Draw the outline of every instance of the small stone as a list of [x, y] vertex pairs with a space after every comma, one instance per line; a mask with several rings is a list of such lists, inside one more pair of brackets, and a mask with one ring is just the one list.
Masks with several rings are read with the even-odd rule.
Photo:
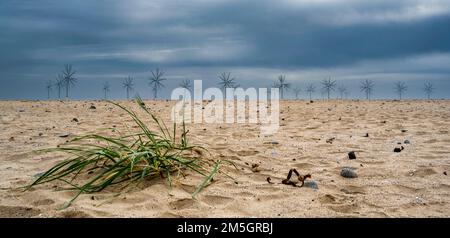
[[11, 141], [15, 141], [15, 138], [14, 137], [10, 137], [9, 139], [10, 143]]
[[43, 133], [40, 133], [37, 135], [42, 136], [43, 136]]
[[95, 109], [97, 108], [93, 105], [91, 105], [89, 109]]
[[64, 138], [68, 137], [72, 134], [68, 133], [62, 133], [64, 134], [60, 134], [59, 137]]
[[403, 129], [400, 131], [404, 133], [408, 131], [409, 130]]
[[42, 176], [45, 172], [39, 172], [41, 173], [37, 173], [33, 176], [37, 178]]
[[343, 168], [340, 174], [342, 177], [349, 178], [356, 178], [358, 177], [357, 173], [353, 170], [349, 168]]
[[305, 181], [303, 186], [306, 187], [313, 189], [318, 189], [318, 185], [317, 185], [316, 181], [312, 180], [313, 181]]
[[405, 140], [404, 143], [405, 144], [410, 144], [410, 141], [409, 140]]
[[363, 136], [365, 137], [369, 137], [369, 134], [367, 133]]
[[17, 110], [22, 113], [22, 112], [26, 112], [24, 111], [26, 110], [22, 109]]
[[348, 153], [348, 156], [350, 160], [352, 160], [356, 159], [356, 156], [354, 151], [352, 151]]
[[72, 122], [78, 122], [80, 121], [76, 118], [74, 118], [73, 117]]
[[398, 153], [402, 151], [402, 149], [397, 147], [394, 149], [394, 152]]
[[447, 172], [445, 171], [442, 173], [447, 176]]

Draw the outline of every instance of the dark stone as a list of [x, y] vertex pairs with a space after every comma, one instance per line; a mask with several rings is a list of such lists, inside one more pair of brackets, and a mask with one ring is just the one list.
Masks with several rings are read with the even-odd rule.
[[394, 152], [398, 153], [402, 151], [402, 149], [397, 147], [394, 149]]
[[349, 168], [343, 168], [341, 171], [340, 175], [343, 177], [348, 178], [356, 178], [358, 177], [357, 173], [353, 170]]
[[365, 137], [369, 137], [369, 134], [367, 133], [363, 136]]
[[403, 129], [400, 131], [404, 133], [408, 131], [409, 130]]
[[64, 138], [71, 136], [70, 135], [70, 133], [62, 133], [64, 134], [60, 134], [59, 137]]
[[42, 133], [37, 134], [40, 136], [41, 136], [44, 134]]
[[91, 105], [89, 109], [95, 109], [97, 108], [93, 105]]
[[352, 160], [356, 159], [356, 156], [354, 151], [352, 151], [348, 153], [348, 156], [350, 160]]
[[80, 121], [76, 118], [74, 118], [73, 117], [72, 122], [78, 122]]
[[312, 180], [313, 181], [305, 181], [303, 186], [306, 187], [313, 189], [318, 189], [318, 185], [317, 185], [316, 181]]
[[445, 171], [442, 173], [447, 176], [447, 172]]
[[410, 141], [409, 140], [405, 140], [404, 143], [405, 144], [410, 144]]

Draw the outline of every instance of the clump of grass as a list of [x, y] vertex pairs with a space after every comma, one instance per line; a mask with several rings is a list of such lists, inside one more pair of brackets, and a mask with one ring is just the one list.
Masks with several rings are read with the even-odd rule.
[[128, 113], [139, 128], [140, 132], [116, 138], [97, 134], [91, 134], [75, 138], [64, 145], [53, 149], [43, 150], [47, 152], [64, 152], [74, 157], [58, 163], [38, 177], [27, 189], [37, 185], [54, 181], [62, 181], [70, 185], [69, 189], [79, 191], [76, 195], [62, 207], [67, 208], [82, 194], [99, 192], [110, 186], [121, 184], [120, 190], [132, 184], [138, 184], [145, 179], [161, 177], [166, 178], [171, 187], [173, 179], [185, 175], [185, 171], [192, 171], [206, 177], [192, 195], [194, 197], [206, 186], [210, 183], [213, 178], [219, 171], [222, 161], [202, 158], [194, 155], [194, 151], [205, 148], [189, 145], [187, 137], [188, 132], [183, 122], [181, 134], [177, 139], [177, 126], [174, 122], [173, 131], [169, 131], [164, 122], [151, 113], [142, 100], [137, 97], [136, 102], [157, 125], [159, 131], [153, 131], [139, 118], [135, 112], [111, 101], [110, 102]]

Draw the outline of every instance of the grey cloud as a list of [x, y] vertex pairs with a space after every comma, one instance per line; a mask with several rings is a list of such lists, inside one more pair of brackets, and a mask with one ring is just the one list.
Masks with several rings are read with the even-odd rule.
[[[334, 72], [340, 68], [345, 68], [347, 77], [390, 72], [408, 75], [412, 73], [422, 79], [424, 74], [440, 79], [449, 74], [448, 65], [437, 63], [439, 59], [427, 57], [438, 54], [447, 55], [450, 51], [450, 4], [446, 1], [355, 1], [351, 0], [335, 1], [286, 0], [282, 1], [206, 1], [202, 0], [182, 1], [146, 1], [142, 0], [126, 1], [52, 1], [48, 0], [20, 1], [5, 0], [0, 3], [0, 68], [1, 98], [30, 96], [36, 98], [41, 94], [16, 90], [23, 81], [32, 88], [39, 88], [48, 79], [53, 79], [65, 63], [74, 64], [83, 79], [78, 86], [85, 89], [81, 82], [94, 82], [98, 84], [108, 79], [104, 75], [109, 75], [112, 80], [118, 82], [127, 75], [139, 75], [143, 81], [150, 68], [160, 67], [168, 69], [172, 78], [181, 78], [193, 71], [192, 77], [204, 77], [213, 84], [217, 70], [229, 70], [237, 72], [243, 69], [282, 72], [317, 70], [325, 72]], [[384, 61], [406, 62], [402, 69], [375, 63]], [[360, 71], [360, 62], [369, 62], [373, 67]], [[247, 81], [266, 83], [265, 75]], [[422, 62], [412, 62], [408, 59], [423, 56]], [[83, 95], [79, 97], [93, 97], [94, 89], [91, 96]], [[209, 73], [200, 73], [200, 69]]]

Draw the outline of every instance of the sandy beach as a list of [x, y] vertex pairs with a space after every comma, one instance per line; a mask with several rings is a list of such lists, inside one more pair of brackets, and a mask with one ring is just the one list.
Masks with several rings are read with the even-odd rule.
[[[117, 195], [117, 191], [107, 189], [99, 193], [82, 195], [68, 209], [58, 209], [75, 194], [70, 191], [55, 191], [61, 182], [43, 184], [23, 193], [19, 188], [31, 183], [37, 176], [68, 156], [60, 154], [36, 154], [35, 150], [54, 147], [75, 136], [93, 132], [115, 135], [135, 128], [129, 116], [118, 108], [103, 101], [0, 101], [0, 217], [450, 217], [450, 150], [450, 100], [367, 101], [337, 100], [325, 101], [288, 100], [280, 102], [280, 130], [272, 136], [260, 136], [259, 126], [255, 124], [188, 124], [190, 142], [207, 148], [214, 159], [230, 160], [237, 165], [238, 171], [231, 166], [224, 169], [236, 180], [220, 175], [194, 199], [190, 196], [202, 177], [192, 174], [177, 181], [170, 190], [165, 179], [154, 179], [128, 193]], [[295, 168], [302, 174], [311, 173], [310, 186], [298, 187], [281, 184], [290, 168]], [[175, 102], [162, 101], [146, 101], [147, 105], [163, 119], [169, 122], [171, 108]], [[352, 167], [358, 178], [344, 178], [340, 174], [343, 167]], [[350, 161], [347, 154], [351, 151], [355, 151], [356, 159]], [[117, 101], [132, 108], [136, 105], [130, 101]], [[394, 153], [394, 147], [404, 147], [400, 153]], [[251, 169], [256, 163], [258, 169]], [[318, 188], [312, 188], [314, 181]], [[92, 104], [97, 109], [89, 109]], [[272, 183], [266, 182], [269, 176]]]

